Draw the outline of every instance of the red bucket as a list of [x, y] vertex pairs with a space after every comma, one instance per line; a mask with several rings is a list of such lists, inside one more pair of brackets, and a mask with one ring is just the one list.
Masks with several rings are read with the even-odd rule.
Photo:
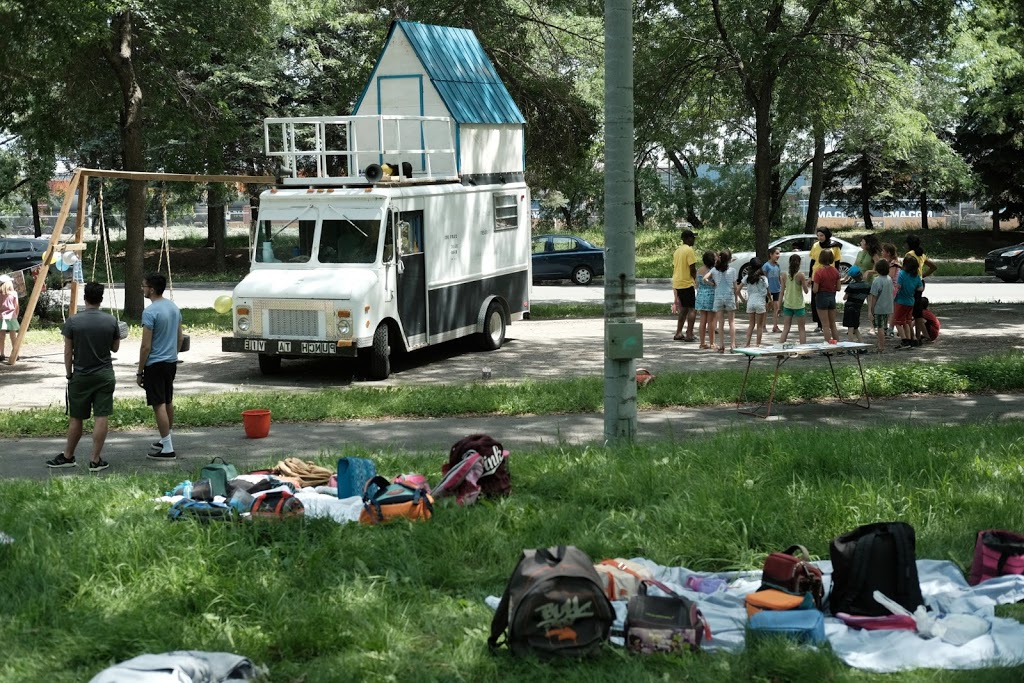
[[247, 437], [255, 439], [267, 437], [270, 430], [271, 414], [271, 410], [267, 409], [255, 409], [243, 411], [242, 413], [244, 429]]

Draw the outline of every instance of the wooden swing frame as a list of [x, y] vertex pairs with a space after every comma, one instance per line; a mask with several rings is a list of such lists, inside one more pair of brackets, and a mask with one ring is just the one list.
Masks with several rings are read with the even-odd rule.
[[[22, 323], [7, 361], [9, 365], [15, 365], [26, 333], [29, 327], [49, 269], [51, 259], [56, 252], [78, 252], [81, 259], [86, 247], [83, 238], [89, 178], [110, 178], [141, 182], [155, 181], [174, 182], [209, 183], [214, 182], [259, 184], [274, 185], [278, 179], [272, 176], [217, 175], [158, 173], [77, 168], [73, 173], [47, 248], [44, 253], [39, 275], [34, 278], [33, 288], [22, 319]], [[70, 213], [73, 198], [77, 193], [79, 200], [75, 220], [74, 240], [60, 244], [64, 226]], [[78, 283], [72, 278], [69, 311], [69, 316], [76, 314], [78, 299]]]

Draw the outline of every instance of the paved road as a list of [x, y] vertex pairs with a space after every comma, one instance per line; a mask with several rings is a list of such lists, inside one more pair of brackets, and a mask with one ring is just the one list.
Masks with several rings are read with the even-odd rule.
[[[983, 302], [1024, 303], [1024, 283], [1003, 283], [991, 278], [937, 278], [928, 281], [927, 289], [930, 300], [935, 303]], [[600, 283], [587, 287], [568, 285], [537, 285], [532, 288], [532, 302], [537, 303], [584, 302], [601, 302], [604, 298], [604, 286]], [[187, 308], [211, 308], [217, 296], [231, 295], [231, 285], [210, 283], [182, 285], [174, 288], [173, 298], [179, 306]], [[671, 304], [672, 295], [668, 280], [637, 285], [636, 299], [640, 302], [663, 303], [667, 306]], [[115, 288], [116, 300], [119, 304], [124, 302], [123, 289]]]

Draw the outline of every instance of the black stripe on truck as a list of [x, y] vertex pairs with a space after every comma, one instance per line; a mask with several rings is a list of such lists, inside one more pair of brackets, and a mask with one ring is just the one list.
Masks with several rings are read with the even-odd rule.
[[488, 296], [497, 295], [507, 302], [511, 315], [528, 311], [524, 303], [529, 301], [529, 272], [525, 270], [484, 279], [451, 285], [428, 291], [429, 326], [431, 334], [438, 334], [476, 324], [480, 313], [480, 306]]

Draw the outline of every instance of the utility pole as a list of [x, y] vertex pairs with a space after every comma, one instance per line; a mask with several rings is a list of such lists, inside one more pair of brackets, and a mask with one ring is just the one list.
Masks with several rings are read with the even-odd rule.
[[605, 291], [604, 437], [606, 442], [631, 441], [637, 430], [636, 380], [635, 359], [642, 356], [642, 327], [636, 322], [634, 182], [634, 153], [632, 0], [605, 0]]

